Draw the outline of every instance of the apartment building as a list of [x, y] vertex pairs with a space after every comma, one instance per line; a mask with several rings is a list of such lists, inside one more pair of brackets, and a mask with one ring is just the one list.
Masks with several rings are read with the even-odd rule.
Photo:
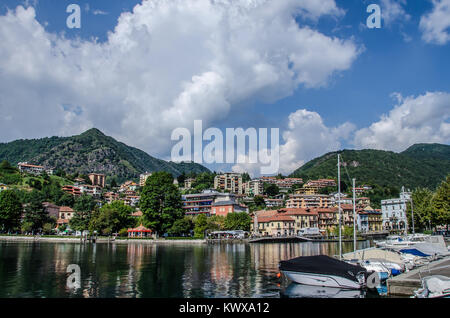
[[146, 173], [140, 174], [139, 185], [141, 187], [145, 186], [146, 180], [153, 174], [150, 172], [144, 172]]
[[331, 179], [319, 179], [317, 180], [310, 180], [304, 185], [309, 186], [311, 186], [321, 188], [330, 187], [334, 187], [337, 185], [335, 180]]
[[326, 195], [310, 195], [294, 194], [289, 196], [289, 198], [286, 203], [286, 208], [326, 208], [331, 206], [331, 200], [330, 196]]
[[282, 199], [277, 199], [265, 198], [264, 200], [266, 207], [270, 208], [277, 207], [282, 207], [284, 204], [284, 200]]
[[195, 194], [182, 195], [183, 207], [186, 215], [193, 215], [204, 214], [207, 216], [211, 216], [213, 213], [213, 204], [222, 201], [227, 201], [236, 202], [236, 195], [231, 193], [221, 193], [217, 191], [213, 190], [206, 190], [201, 193]]
[[215, 176], [214, 181], [214, 188], [219, 190], [228, 192], [236, 194], [243, 194], [244, 192], [242, 179], [242, 175], [241, 174], [233, 173], [226, 173], [219, 175]]
[[90, 180], [92, 185], [95, 186], [99, 186], [103, 188], [105, 187], [105, 183], [106, 177], [104, 174], [92, 173], [88, 175], [88, 176]]
[[245, 183], [244, 182], [243, 188], [244, 186], [244, 193], [249, 196], [263, 195], [264, 193], [264, 185], [263, 181], [256, 179], [257, 180], [252, 180]]
[[81, 194], [84, 194], [92, 196], [98, 197], [101, 195], [102, 191], [102, 187], [97, 185], [92, 185], [82, 184], [84, 185], [79, 185], [78, 187], [80, 190]]

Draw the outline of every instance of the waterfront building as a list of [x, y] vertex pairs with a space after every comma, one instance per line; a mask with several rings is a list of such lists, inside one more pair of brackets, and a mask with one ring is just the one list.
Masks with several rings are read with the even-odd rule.
[[73, 217], [75, 212], [74, 211], [72, 208], [65, 206], [63, 206], [59, 208], [59, 217], [57, 221], [57, 227], [64, 224], [68, 224], [69, 222]]
[[267, 236], [290, 236], [295, 235], [295, 221], [292, 217], [283, 215], [273, 215], [275, 216], [257, 218], [257, 231], [251, 225], [251, 231], [258, 235]]
[[237, 203], [236, 195], [232, 193], [223, 193], [213, 190], [206, 190], [201, 193], [195, 194], [182, 195], [183, 207], [186, 215], [193, 215], [204, 214], [207, 216], [211, 216], [213, 213], [212, 206], [213, 208], [213, 203], [217, 203], [221, 201], [229, 201]]
[[331, 206], [331, 200], [330, 196], [326, 195], [311, 195], [291, 194], [289, 198], [286, 203], [286, 208], [326, 208]]
[[334, 207], [329, 207], [331, 208], [320, 208], [316, 209], [316, 210], [318, 214], [318, 226], [321, 231], [325, 233], [333, 231], [334, 228], [338, 226], [338, 208]]
[[140, 174], [140, 178], [139, 185], [141, 187], [145, 186], [146, 180], [153, 174], [150, 172], [146, 172], [142, 174]]
[[399, 234], [406, 233], [407, 229], [407, 217], [406, 212], [407, 208], [407, 204], [411, 199], [411, 192], [405, 192], [405, 190], [402, 186], [402, 191], [399, 198], [389, 199], [381, 201], [382, 223], [382, 228], [388, 231], [393, 234]]
[[56, 205], [49, 202], [43, 202], [42, 204], [44, 208], [44, 211], [51, 217], [53, 217], [57, 219], [59, 218], [60, 207]]
[[27, 173], [31, 174], [38, 175], [42, 174], [45, 170], [46, 169], [42, 166], [38, 165], [29, 164], [26, 162], [19, 162], [18, 165], [19, 171], [23, 173]]
[[277, 210], [266, 210], [258, 211], [253, 214], [253, 221], [251, 225], [251, 231], [257, 234], [262, 235], [278, 236], [283, 235], [298, 235], [301, 229], [308, 228], [317, 228], [319, 224], [318, 213], [315, 209], [291, 208], [282, 208]]
[[241, 205], [236, 202], [232, 200], [219, 200], [217, 201], [212, 203], [212, 213], [210, 214], [214, 215], [226, 217], [229, 213], [235, 213], [244, 212], [248, 213], [248, 207]]
[[105, 187], [105, 182], [106, 178], [104, 174], [92, 173], [88, 175], [89, 179], [91, 180], [91, 184], [94, 186], [99, 186], [103, 188]]
[[243, 194], [244, 192], [242, 178], [242, 174], [234, 173], [223, 173], [225, 174], [216, 175], [214, 179], [214, 188], [218, 190], [225, 191], [236, 194]]
[[136, 228], [128, 228], [127, 233], [128, 231], [128, 237], [131, 238], [144, 238], [151, 237], [152, 233], [152, 230], [145, 227], [142, 224]]

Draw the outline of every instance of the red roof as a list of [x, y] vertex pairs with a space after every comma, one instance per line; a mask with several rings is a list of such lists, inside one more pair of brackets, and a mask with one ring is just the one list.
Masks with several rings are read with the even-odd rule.
[[284, 222], [295, 222], [295, 221], [292, 217], [285, 215], [276, 215], [278, 216], [268, 217], [258, 218], [258, 223], [262, 223], [277, 222], [277, 221]]
[[135, 228], [130, 228], [129, 227], [128, 232], [146, 232], [150, 233], [153, 231], [150, 229], [146, 228], [141, 224], [139, 227]]

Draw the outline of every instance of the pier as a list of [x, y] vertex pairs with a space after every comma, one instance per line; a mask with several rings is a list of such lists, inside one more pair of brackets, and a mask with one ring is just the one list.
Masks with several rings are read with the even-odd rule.
[[[308, 236], [282, 236], [280, 237], [259, 237], [250, 239], [248, 243], [285, 243], [306, 242], [339, 242], [339, 239], [331, 238], [327, 238]], [[353, 239], [343, 239], [342, 242], [353, 242]], [[357, 241], [366, 241], [366, 238], [358, 238]]]
[[415, 291], [422, 287], [421, 279], [427, 276], [440, 275], [450, 277], [450, 256], [443, 259], [432, 262], [430, 264], [424, 265], [411, 271], [402, 274], [387, 280], [388, 295], [392, 296], [413, 296]]

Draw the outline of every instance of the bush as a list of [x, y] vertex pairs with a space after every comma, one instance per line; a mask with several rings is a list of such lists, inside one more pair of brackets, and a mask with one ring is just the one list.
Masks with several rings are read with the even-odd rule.
[[128, 235], [128, 229], [126, 228], [124, 228], [122, 229], [118, 232], [118, 235], [121, 237], [127, 237]]

